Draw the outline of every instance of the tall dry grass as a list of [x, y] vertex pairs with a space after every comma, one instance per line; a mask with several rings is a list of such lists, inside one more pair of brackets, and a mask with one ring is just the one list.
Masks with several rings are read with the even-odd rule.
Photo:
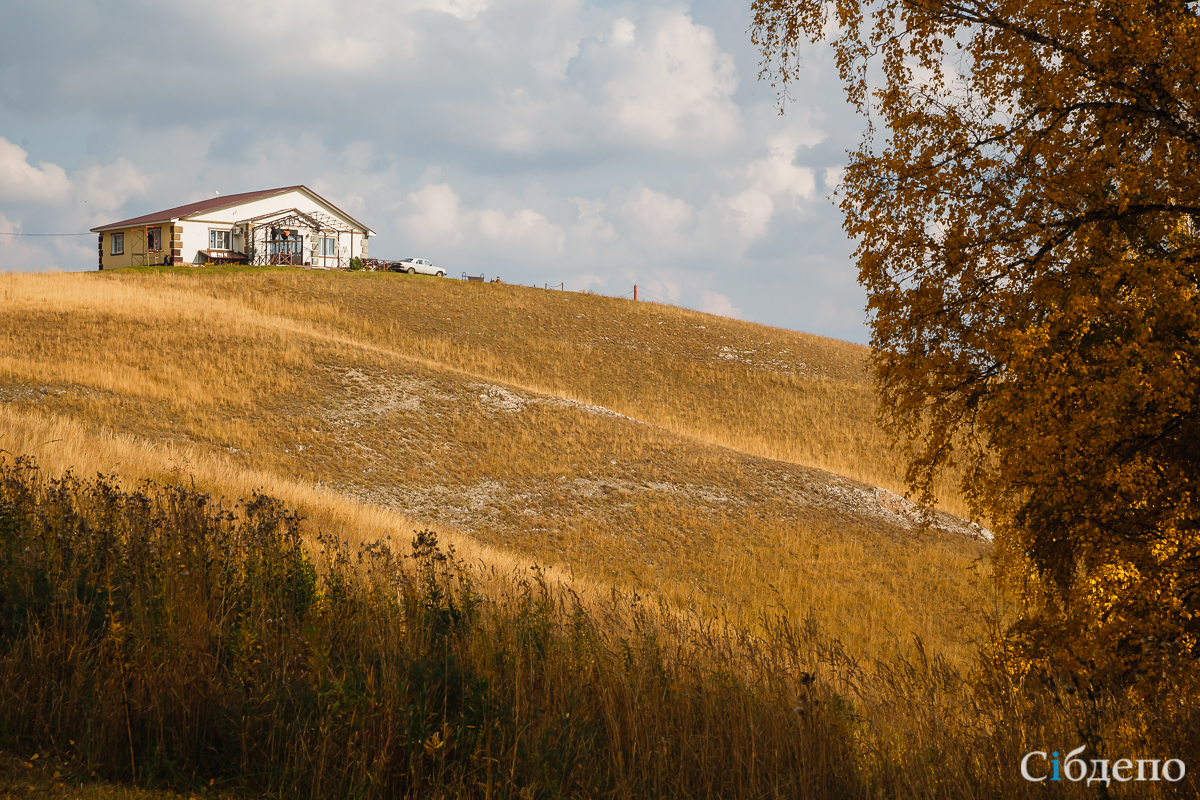
[[411, 568], [402, 549], [381, 541], [354, 550], [322, 536], [318, 570], [303, 544], [297, 518], [263, 495], [227, 511], [186, 490], [143, 486], [128, 495], [106, 480], [46, 482], [26, 462], [0, 466], [0, 519], [5, 535], [0, 666], [0, 691], [14, 700], [0, 709], [0, 734], [21, 746], [67, 751], [81, 766], [109, 777], [190, 788], [222, 783], [239, 789], [293, 797], [413, 797], [764, 796], [824, 797], [854, 781], [839, 716], [820, 709], [820, 694], [788, 672], [796, 665], [779, 661], [770, 682], [749, 683], [734, 671], [757, 646], [713, 630], [697, 632], [654, 608], [616, 599], [598, 615], [536, 574], [514, 577], [509, 598], [491, 603], [473, 590], [472, 573], [423, 534], [413, 542]]
[[[587, 581], [658, 594], [677, 604], [753, 625], [770, 608], [801, 616], [809, 610], [862, 652], [883, 653], [904, 646], [914, 632], [956, 661], [970, 655], [974, 627], [963, 610], [1002, 603], [974, 567], [986, 550], [956, 535], [912, 532], [852, 513], [817, 490], [832, 478], [711, 444], [718, 428], [737, 438], [739, 421], [769, 414], [796, 415], [798, 389], [862, 381], [835, 342], [803, 355], [823, 377], [787, 376], [719, 358], [721, 342], [763, 331], [677, 310], [632, 307], [658, 321], [617, 347], [599, 339], [630, 323], [617, 300], [495, 287], [464, 287], [397, 276], [316, 275], [280, 272], [0, 276], [0, 411], [0, 448], [36, 455], [48, 470], [117, 471], [130, 478], [164, 478], [232, 496], [246, 486], [262, 487], [320, 522], [323, 529], [352, 538], [433, 525], [466, 556], [502, 567], [537, 560]], [[597, 402], [665, 423], [659, 428], [550, 402], [530, 388], [540, 384], [550, 395]], [[483, 381], [529, 400], [518, 414], [498, 410], [480, 395]], [[670, 401], [712, 427], [707, 438], [688, 432], [657, 403]], [[625, 380], [637, 407], [623, 407], [603, 387]], [[594, 340], [602, 356], [589, 363], [562, 353]], [[779, 430], [801, 438], [813, 424], [800, 420]], [[516, 324], [522, 307], [535, 322]], [[806, 413], [834, 415], [829, 405]], [[554, 334], [530, 339], [537, 327]], [[325, 284], [329, 297], [311, 297]]]
[[715, 620], [681, 618], [674, 610], [615, 593], [605, 605], [585, 604], [535, 571], [509, 574], [506, 593], [493, 600], [475, 590], [479, 572], [440, 548], [432, 534], [366, 543], [355, 549], [323, 536], [314, 558], [304, 543], [301, 520], [270, 497], [254, 496], [229, 509], [186, 489], [142, 485], [130, 493], [106, 479], [48, 481], [31, 462], [0, 460], [0, 697], [0, 740], [19, 750], [59, 754], [83, 772], [150, 785], [295, 797], [845, 797], [1025, 798], [1046, 796], [1195, 797], [1195, 772], [1180, 780], [1090, 786], [1081, 782], [1029, 783], [1018, 772], [1024, 753], [1087, 747], [1089, 759], [1190, 758], [1198, 749], [1196, 676], [1183, 675], [1136, 693], [1120, 691], [1085, 667], [1042, 678], [1002, 649], [987, 646], [968, 671], [916, 647], [912, 654], [865, 660], [809, 622], [769, 615], [756, 636]]

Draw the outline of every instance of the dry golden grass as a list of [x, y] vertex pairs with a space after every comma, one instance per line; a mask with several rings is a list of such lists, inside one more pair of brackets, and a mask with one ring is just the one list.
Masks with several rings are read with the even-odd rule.
[[[28, 459], [0, 459], [0, 583], [3, 587], [0, 731], [21, 759], [0, 759], [0, 797], [155, 797], [89, 781], [98, 777], [218, 796], [229, 790], [270, 797], [556, 797], [1035, 798], [1046, 789], [1021, 777], [1021, 765], [1031, 747], [1085, 744], [1090, 754], [1181, 755], [1197, 752], [1196, 675], [1185, 668], [1133, 693], [1085, 664], [1043, 672], [996, 639], [981, 647], [967, 675], [920, 647], [875, 661], [848, 650], [813, 623], [774, 613], [755, 633], [620, 592], [582, 604], [570, 587], [548, 585], [535, 571], [497, 581], [491, 598], [477, 591], [476, 571], [443, 553], [428, 534], [412, 545], [376, 543], [355, 551], [325, 534], [306, 553], [299, 521], [276, 501], [261, 497], [227, 507], [188, 489], [141, 484], [130, 494], [109, 479], [47, 481]], [[1139, 786], [1131, 796], [1195, 798], [1197, 781], [1180, 767], [1173, 778]], [[1086, 783], [1065, 781], [1052, 794], [1083, 798], [1098, 791]]]
[[[600, 405], [682, 435], [759, 456], [827, 470], [903, 494], [901, 462], [874, 421], [875, 392], [864, 368], [868, 348], [841, 341], [702, 314], [671, 306], [513, 286], [401, 278], [390, 274], [353, 273], [332, 285], [309, 271], [215, 274], [206, 281], [206, 292], [265, 314], [314, 323], [324, 329], [351, 335], [355, 341], [379, 343], [392, 351], [534, 391], [558, 395]], [[969, 512], [952, 480], [938, 486], [942, 509], [962, 516]], [[134, 283], [151, 280], [147, 274], [121, 276]]]
[[[973, 568], [987, 550], [956, 533], [911, 531], [887, 514], [863, 514], [863, 489], [816, 468], [898, 490], [895, 460], [873, 422], [873, 398], [858, 346], [660, 306], [599, 297], [382, 274], [202, 270], [0, 277], [0, 449], [35, 455], [44, 468], [185, 481], [228, 494], [258, 487], [303, 510], [318, 525], [355, 541], [432, 526], [467, 559], [506, 570], [537, 559], [580, 581], [656, 592], [676, 602], [749, 623], [772, 608], [803, 616], [807, 609], [861, 652], [885, 652], [915, 633], [954, 659], [969, 653], [963, 611], [999, 603]], [[601, 406], [629, 419], [586, 407]]]

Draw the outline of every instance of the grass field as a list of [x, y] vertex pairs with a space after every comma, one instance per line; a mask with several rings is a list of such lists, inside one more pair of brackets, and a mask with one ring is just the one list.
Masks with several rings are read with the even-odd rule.
[[898, 489], [895, 459], [873, 421], [871, 386], [862, 369], [864, 347], [673, 308], [587, 295], [383, 274], [185, 269], [63, 275], [0, 276], [0, 447], [35, 455], [46, 468], [166, 478], [233, 494], [256, 485], [305, 510], [317, 525], [366, 537], [432, 525], [468, 559], [504, 569], [535, 560], [582, 584], [654, 592], [682, 606], [717, 611], [749, 625], [768, 609], [815, 613], [850, 644], [883, 652], [918, 635], [953, 659], [969, 651], [971, 609], [996, 606], [981, 574], [986, 547], [956, 532], [915, 530], [900, 498], [871, 487]]
[[[577, 294], [394, 275], [286, 270], [184, 269], [0, 277], [0, 613], [0, 797], [164, 797], [96, 782], [96, 777], [193, 790], [199, 795], [541, 797], [1033, 797], [1045, 794], [1016, 772], [1023, 752], [1085, 741], [1096, 752], [1166, 757], [1195, 750], [1194, 681], [1169, 688], [1165, 704], [1077, 680], [1069, 666], [1046, 682], [989, 637], [1016, 609], [988, 578], [990, 548], [977, 527], [944, 513], [923, 529], [899, 492], [897, 459], [876, 427], [863, 347], [662, 306]], [[401, 560], [417, 530], [429, 530], [455, 554], [433, 581], [434, 556]], [[1195, 796], [1194, 776], [1185, 782], [1132, 788], [1149, 796]], [[963, 511], [960, 498], [944, 485], [942, 512]], [[302, 512], [294, 549], [287, 507]], [[1063, 796], [1090, 796], [1091, 787], [1062, 785]], [[66, 472], [109, 478], [52, 482]], [[255, 491], [279, 499], [261, 512]]]
[[[992, 639], [961, 670], [920, 646], [873, 660], [849, 650], [812, 619], [770, 613], [756, 632], [630, 592], [588, 597], [533, 570], [492, 578], [443, 549], [431, 533], [351, 548], [334, 536], [314, 533], [280, 502], [258, 495], [225, 505], [200, 492], [142, 482], [128, 491], [112, 478], [50, 479], [32, 461], [0, 455], [0, 740], [0, 797], [160, 797], [122, 786], [166, 787], [200, 797], [360, 798], [855, 798], [1031, 799], [1046, 796], [1046, 786], [1022, 778], [1019, 766], [1030, 749], [1085, 745], [1091, 754], [1158, 757], [1196, 753], [1196, 675], [1186, 672], [1156, 685], [1152, 703], [1137, 692], [1114, 691], [1101, 675], [1069, 671], [1042, 678]], [[1197, 778], [1176, 767], [1155, 783], [1116, 785], [1108, 796], [1194, 798]], [[1051, 788], [1051, 796], [1092, 798], [1096, 789], [1074, 779]]]

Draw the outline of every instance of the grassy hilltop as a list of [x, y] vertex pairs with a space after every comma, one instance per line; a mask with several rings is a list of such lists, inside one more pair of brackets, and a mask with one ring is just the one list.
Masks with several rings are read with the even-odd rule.
[[[951, 657], [963, 652], [962, 608], [987, 602], [970, 569], [986, 548], [960, 532], [916, 532], [907, 505], [888, 490], [901, 491], [896, 460], [873, 420], [873, 397], [861, 346], [665, 306], [590, 295], [384, 274], [186, 269], [0, 277], [0, 447], [36, 456], [44, 467], [188, 482], [234, 496], [256, 486], [302, 508], [316, 525], [358, 539], [434, 525], [467, 556], [504, 569], [537, 561], [585, 583], [646, 591], [751, 624], [768, 607], [815, 615], [850, 643], [873, 652], [916, 634]], [[947, 508], [961, 510], [949, 491]]]
[[[1094, 753], [1157, 756], [1194, 751], [1194, 715], [1187, 702], [1153, 703], [1078, 679], [1067, 663], [1059, 676], [1038, 675], [991, 635], [1014, 608], [987, 579], [989, 548], [978, 527], [944, 513], [923, 530], [898, 491], [897, 460], [875, 426], [863, 347], [667, 307], [586, 295], [386, 274], [181, 269], [0, 277], [0, 797], [159, 797], [120, 783], [231, 797], [896, 797], [1003, 798], [1043, 796], [1018, 770], [1025, 753], [1085, 741]], [[1195, 797], [1192, 775], [1136, 796]], [[1091, 787], [1072, 783], [1061, 796], [1091, 797]], [[946, 512], [962, 503], [944, 488]]]

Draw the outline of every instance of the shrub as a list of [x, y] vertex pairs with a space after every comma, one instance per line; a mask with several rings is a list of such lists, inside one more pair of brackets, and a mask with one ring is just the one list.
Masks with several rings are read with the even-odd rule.
[[823, 715], [810, 686], [791, 682], [783, 670], [749, 684], [688, 636], [687, 625], [661, 609], [616, 599], [597, 619], [573, 593], [549, 586], [539, 573], [513, 577], [497, 601], [484, 599], [466, 569], [430, 532], [418, 532], [407, 555], [386, 540], [352, 551], [323, 535], [307, 548], [298, 516], [263, 494], [225, 509], [200, 492], [145, 483], [127, 494], [110, 478], [45, 480], [30, 460], [11, 464], [0, 460], [0, 694], [0, 746], [68, 753], [82, 768], [115, 779], [185, 788], [211, 784], [302, 797], [389, 796], [758, 796], [779, 792], [798, 797], [827, 797], [854, 785], [845, 717]]
[[[1200, 693], [1195, 676], [1129, 693], [1084, 662], [1064, 660], [1054, 671], [1030, 664], [1001, 638], [983, 648], [973, 674], [963, 675], [917, 643], [887, 661], [865, 662], [819, 631], [811, 618], [799, 624], [782, 614], [763, 620], [757, 635], [621, 593], [588, 602], [534, 570], [489, 579], [490, 589], [429, 531], [418, 532], [405, 553], [389, 539], [351, 550], [326, 535], [305, 540], [302, 518], [261, 493], [226, 509], [201, 492], [146, 482], [127, 492], [109, 477], [45, 479], [32, 461], [0, 461], [0, 749], [53, 752], [102, 777], [184, 789], [212, 786], [287, 797], [896, 797], [1003, 798], [1044, 796], [1045, 785], [1025, 782], [1018, 772], [1023, 753], [1087, 745], [1087, 758], [1184, 758], [1200, 751]], [[1140, 796], [1196, 796], [1195, 772], [1179, 782], [1123, 785]], [[1064, 796], [1091, 796], [1094, 786], [1064, 783], [1055, 788]]]

